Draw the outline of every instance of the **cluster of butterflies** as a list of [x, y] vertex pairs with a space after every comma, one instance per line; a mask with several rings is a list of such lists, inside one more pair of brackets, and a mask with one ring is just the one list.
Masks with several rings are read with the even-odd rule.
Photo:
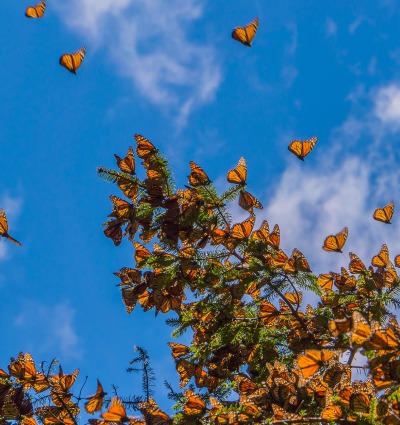
[[[76, 72], [81, 65], [84, 59], [86, 51], [86, 47], [82, 47], [75, 52], [71, 53], [66, 53], [62, 55], [59, 60], [60, 65], [62, 66], [72, 73], [76, 74]], [[26, 7], [25, 16], [29, 18], [41, 18], [44, 16], [46, 8], [46, 0], [42, 0], [35, 5]]]

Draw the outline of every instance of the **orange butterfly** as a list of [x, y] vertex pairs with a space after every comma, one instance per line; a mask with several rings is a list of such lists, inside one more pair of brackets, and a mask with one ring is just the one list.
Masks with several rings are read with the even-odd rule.
[[4, 237], [17, 245], [21, 246], [21, 243], [15, 239], [11, 237], [8, 233], [8, 224], [6, 216], [4, 211], [2, 210], [0, 210], [0, 236], [3, 237]]
[[122, 240], [122, 234], [121, 223], [117, 220], [113, 220], [105, 224], [107, 225], [107, 228], [102, 232], [104, 233], [106, 237], [111, 238], [115, 246], [119, 246]]
[[135, 161], [133, 152], [133, 148], [130, 146], [128, 149], [127, 155], [123, 158], [119, 157], [117, 154], [114, 154], [115, 159], [116, 157], [117, 164], [121, 171], [127, 173], [134, 175], [135, 173]]
[[137, 143], [136, 151], [139, 158], [143, 159], [149, 156], [154, 155], [157, 151], [157, 150], [153, 144], [145, 137], [139, 134], [135, 134], [134, 137]]
[[149, 401], [140, 403], [138, 405], [139, 410], [141, 411], [147, 424], [158, 425], [167, 425], [172, 423], [172, 421], [168, 415], [160, 409], [154, 400], [150, 396], [148, 400]]
[[360, 258], [355, 254], [351, 252], [349, 252], [350, 261], [349, 265], [349, 269], [351, 273], [356, 274], [362, 274], [368, 270]]
[[247, 167], [245, 159], [242, 156], [235, 168], [231, 169], [227, 174], [227, 181], [231, 183], [242, 185], [245, 185], [247, 176]]
[[105, 420], [111, 422], [122, 422], [129, 421], [129, 419], [126, 414], [126, 411], [123, 405], [121, 400], [117, 397], [113, 397], [110, 404], [109, 409], [105, 412], [101, 414], [101, 417]]
[[191, 173], [188, 177], [189, 183], [194, 187], [202, 185], [206, 185], [210, 183], [210, 181], [207, 175], [204, 171], [199, 165], [192, 161], [190, 161], [190, 165]]
[[114, 206], [113, 212], [109, 215], [118, 218], [122, 218], [129, 219], [133, 211], [133, 205], [126, 201], [114, 195], [110, 195], [109, 197], [112, 202]]
[[25, 12], [25, 16], [29, 18], [42, 18], [45, 12], [46, 4], [45, 0], [43, 0], [34, 6], [28, 6]]
[[234, 28], [233, 32], [232, 33], [232, 38], [236, 40], [249, 47], [251, 47], [251, 44], [254, 37], [257, 31], [259, 23], [259, 19], [255, 18], [254, 20], [244, 27], [239, 26]]
[[369, 339], [371, 335], [371, 328], [365, 318], [358, 311], [354, 311], [352, 317], [352, 323], [353, 321], [351, 332], [351, 343], [357, 346], [362, 345], [365, 341]]
[[59, 61], [60, 65], [64, 67], [69, 71], [72, 73], [76, 74], [76, 72], [81, 65], [85, 56], [86, 50], [85, 46], [73, 53], [70, 53], [64, 54], [60, 57]]
[[246, 191], [242, 190], [240, 193], [239, 198], [239, 206], [245, 210], [248, 211], [252, 212], [254, 208], [263, 209], [263, 207], [259, 200], [253, 196], [253, 195]]
[[199, 396], [189, 389], [184, 392], [185, 398], [185, 402], [183, 406], [183, 411], [185, 415], [189, 416], [193, 416], [200, 415], [206, 408], [206, 406], [204, 402]]
[[101, 409], [103, 404], [104, 396], [108, 393], [104, 392], [104, 391], [102, 386], [99, 380], [97, 380], [97, 389], [95, 394], [87, 398], [88, 401], [86, 402], [84, 406], [86, 411], [90, 414], [91, 414]]
[[232, 228], [231, 235], [233, 238], [238, 239], [244, 239], [249, 237], [252, 231], [255, 221], [255, 216], [251, 215], [249, 218], [241, 223], [234, 224]]
[[317, 137], [314, 137], [303, 141], [297, 140], [292, 141], [288, 147], [289, 151], [296, 155], [300, 160], [304, 161], [304, 159], [312, 150], [317, 142]]
[[322, 248], [327, 251], [336, 252], [342, 252], [342, 249], [347, 239], [348, 233], [348, 228], [344, 227], [340, 232], [335, 235], [331, 235], [327, 236], [324, 242], [324, 244]]
[[299, 355], [297, 359], [297, 364], [300, 369], [302, 374], [304, 378], [308, 378], [314, 375], [324, 364], [333, 358], [337, 354], [333, 351], [323, 350], [306, 350], [304, 354]]
[[388, 248], [386, 244], [383, 244], [380, 251], [377, 255], [373, 257], [371, 262], [373, 266], [378, 267], [386, 267], [388, 263], [389, 259], [389, 253]]
[[173, 358], [178, 358], [183, 356], [189, 353], [189, 347], [180, 343], [168, 342], [168, 344], [172, 350], [172, 354]]
[[265, 220], [263, 220], [259, 230], [254, 231], [251, 237], [254, 240], [260, 240], [264, 242], [267, 242], [269, 234], [269, 225], [267, 221]]
[[391, 202], [382, 208], [378, 208], [374, 211], [373, 216], [375, 220], [383, 222], [387, 224], [391, 224], [391, 220], [394, 212], [394, 203], [392, 200]]
[[267, 239], [267, 244], [269, 245], [276, 250], [280, 249], [279, 248], [280, 242], [280, 230], [278, 224], [276, 224], [273, 229], [273, 230], [269, 235]]

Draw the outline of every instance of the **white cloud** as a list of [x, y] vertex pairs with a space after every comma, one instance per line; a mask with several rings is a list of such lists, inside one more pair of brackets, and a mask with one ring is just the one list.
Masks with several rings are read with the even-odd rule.
[[189, 34], [195, 23], [202, 15], [202, 3], [198, 0], [171, 0], [167, 2], [160, 0], [73, 0], [67, 3], [62, 0], [56, 0], [56, 9], [66, 24], [85, 38], [85, 42], [101, 50], [105, 49], [116, 65], [120, 74], [132, 80], [136, 89], [151, 102], [173, 110], [179, 125], [184, 125], [185, 121], [194, 108], [212, 100], [221, 80], [221, 74], [215, 50], [211, 45], [203, 44], [191, 40]]
[[326, 37], [333, 37], [337, 35], [337, 24], [334, 20], [329, 17], [328, 17], [325, 24], [325, 31]]
[[80, 342], [73, 325], [73, 321], [76, 311], [67, 304], [58, 304], [49, 306], [32, 301], [28, 301], [23, 304], [22, 312], [14, 318], [14, 326], [18, 328], [18, 332], [26, 332], [27, 345], [32, 347], [32, 350], [43, 352], [47, 352], [56, 357], [65, 360], [71, 360], [80, 359], [82, 355], [82, 351], [80, 347]]
[[[22, 198], [15, 198], [11, 197], [7, 194], [4, 194], [0, 199], [0, 209], [4, 210], [6, 214], [7, 219], [9, 226], [9, 232], [13, 237], [14, 233], [13, 230], [15, 228], [14, 224], [16, 219], [20, 213], [22, 205]], [[6, 260], [8, 256], [9, 248], [9, 244], [11, 244], [4, 239], [0, 243], [0, 261]]]
[[384, 125], [390, 126], [391, 129], [396, 131], [400, 130], [400, 85], [394, 83], [387, 86], [382, 87], [376, 91], [376, 98], [374, 112], [375, 114]]
[[[337, 271], [339, 266], [347, 266], [349, 261], [347, 253], [353, 251], [368, 263], [373, 255], [377, 254], [382, 244], [387, 243], [393, 257], [400, 252], [400, 242], [397, 236], [400, 232], [400, 219], [394, 219], [392, 225], [386, 225], [373, 220], [372, 215], [375, 208], [382, 207], [392, 199], [399, 205], [400, 201], [397, 197], [400, 187], [400, 170], [398, 166], [399, 156], [392, 142], [394, 131], [400, 131], [397, 120], [400, 115], [400, 85], [394, 83], [371, 90], [366, 95], [361, 89], [358, 93], [358, 101], [367, 104], [361, 107], [357, 103], [356, 94], [351, 97], [355, 107], [343, 124], [332, 132], [329, 142], [321, 146], [317, 145], [315, 150], [325, 149], [325, 153], [319, 156], [319, 163], [313, 162], [313, 151], [304, 163], [294, 163], [290, 157], [290, 165], [284, 173], [276, 187], [275, 194], [269, 198], [266, 208], [261, 215], [267, 219], [272, 226], [276, 222], [281, 226], [282, 248], [289, 253], [295, 246], [306, 255], [314, 272], [318, 274], [332, 270]], [[321, 247], [326, 236], [340, 231], [345, 226], [349, 226], [349, 236], [343, 252], [347, 255], [324, 252]]]

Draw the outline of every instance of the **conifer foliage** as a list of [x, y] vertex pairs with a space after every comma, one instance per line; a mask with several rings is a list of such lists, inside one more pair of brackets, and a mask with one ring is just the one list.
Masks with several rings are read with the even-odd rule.
[[[99, 175], [117, 186], [121, 192], [110, 196], [112, 210], [104, 224], [104, 233], [117, 247], [125, 237], [133, 243], [135, 263], [116, 272], [123, 302], [129, 314], [136, 308], [157, 313], [175, 312], [175, 318], [166, 320], [174, 329], [176, 340], [169, 343], [171, 351], [171, 367], [175, 367], [180, 379], [180, 389], [167, 384], [176, 409], [174, 415], [166, 415], [152, 398], [151, 381], [162, 377], [153, 375], [146, 352], [138, 347], [139, 355], [131, 364], [140, 364], [143, 377], [143, 395], [124, 400], [117, 395], [108, 397], [99, 380], [96, 393], [84, 399], [78, 391], [71, 391], [79, 371], [64, 375], [62, 370], [37, 368], [29, 354], [22, 354], [0, 373], [0, 417], [4, 423], [18, 422], [33, 425], [38, 421], [47, 424], [75, 424], [79, 422], [80, 405], [99, 419], [90, 419], [91, 424], [291, 424], [369, 424], [400, 425], [400, 328], [392, 311], [398, 307], [399, 280], [385, 244], [368, 267], [352, 252], [348, 268], [315, 276], [303, 254], [296, 248], [289, 254], [280, 249], [280, 228], [265, 221], [255, 228], [255, 210], [263, 208], [260, 201], [247, 190], [247, 165], [243, 158], [227, 173], [228, 189], [220, 195], [206, 171], [198, 164], [191, 162], [187, 185], [177, 190], [167, 162], [153, 144], [142, 135], [135, 135], [137, 155], [144, 170], [137, 170], [134, 151], [131, 146], [124, 158], [115, 155], [118, 170], [98, 168]], [[234, 223], [228, 209], [236, 201], [247, 216], [240, 222]], [[314, 306], [305, 304], [303, 296], [312, 292], [318, 299]], [[178, 337], [188, 331], [193, 338], [188, 346], [179, 342]], [[132, 407], [138, 411], [136, 416], [128, 415], [127, 410]], [[393, 263], [400, 265], [397, 256]]]

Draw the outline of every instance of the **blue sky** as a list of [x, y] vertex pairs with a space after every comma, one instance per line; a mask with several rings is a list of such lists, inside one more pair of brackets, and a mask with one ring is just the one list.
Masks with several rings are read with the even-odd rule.
[[[116, 188], [96, 177], [96, 166], [115, 167], [113, 153], [124, 156], [136, 132], [148, 137], [170, 160], [179, 185], [185, 184], [190, 159], [200, 164], [221, 189], [225, 187], [225, 173], [244, 155], [249, 169], [249, 189], [265, 206], [257, 221], [266, 220], [281, 227], [283, 249], [290, 252], [295, 247], [303, 251], [317, 275], [348, 264], [348, 251], [352, 251], [368, 262], [386, 241], [392, 257], [400, 252], [398, 210], [390, 227], [371, 219], [374, 209], [394, 200], [399, 209], [400, 111], [400, 6], [394, 1], [255, 1], [217, 2], [193, 0], [49, 0], [45, 17], [37, 21], [23, 17], [27, 3], [3, 1], [0, 32], [3, 41], [0, 94], [0, 207], [7, 212], [11, 235], [23, 243], [21, 249], [3, 240], [0, 244], [0, 333], [4, 348], [0, 353], [1, 368], [20, 351], [30, 351], [37, 362], [57, 357], [68, 372], [79, 366], [82, 378], [88, 374], [87, 394], [95, 391], [97, 376], [109, 391], [114, 383], [122, 395], [140, 392], [140, 378], [125, 374], [135, 344], [148, 349], [158, 378], [157, 399], [168, 411], [162, 380], [177, 382], [167, 343], [172, 329], [164, 326], [164, 317], [136, 311], [127, 316], [112, 272], [133, 264], [133, 248], [126, 240], [117, 249], [103, 234], [101, 225], [112, 208], [108, 196], [117, 193]], [[230, 39], [233, 26], [247, 24], [257, 15], [261, 22], [251, 50]], [[345, 255], [325, 253], [320, 247], [326, 235], [340, 231], [346, 225], [350, 228]], [[303, 139], [318, 135], [318, 145], [303, 164], [286, 150], [293, 138]], [[58, 65], [59, 55], [77, 50], [84, 44], [88, 52], [76, 77]], [[244, 217], [238, 209], [233, 212], [237, 221]]]

